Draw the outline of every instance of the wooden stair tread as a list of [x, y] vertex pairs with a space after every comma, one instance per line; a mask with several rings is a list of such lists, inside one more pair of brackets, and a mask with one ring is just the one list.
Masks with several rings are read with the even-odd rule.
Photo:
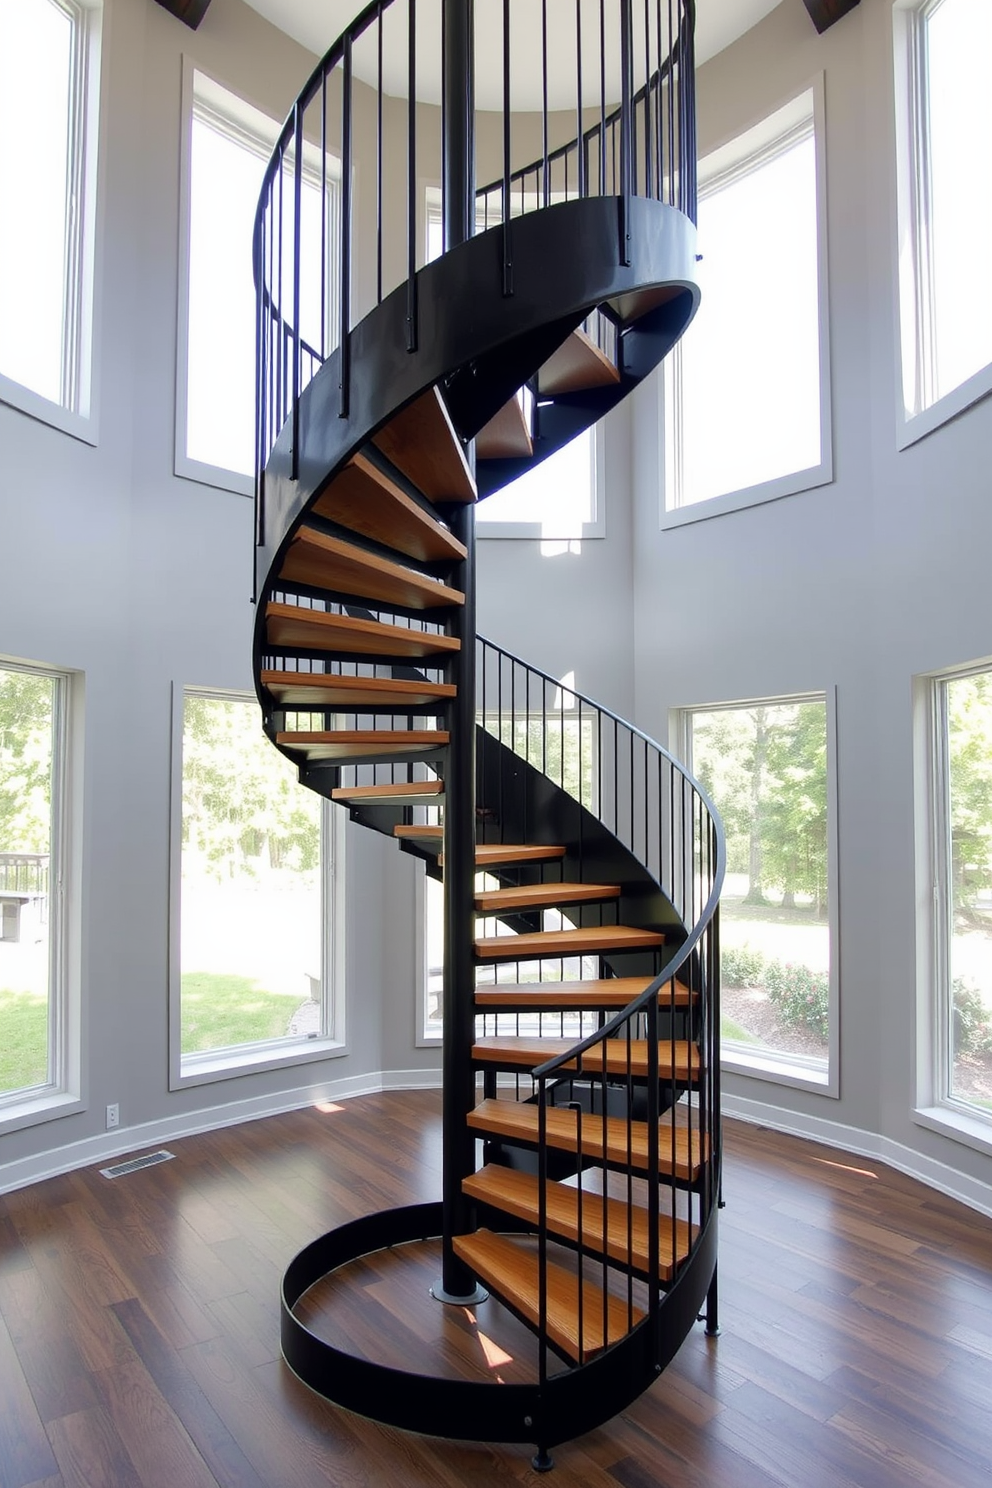
[[393, 835], [401, 840], [416, 840], [433, 843], [438, 841], [443, 835], [443, 826], [426, 822], [425, 824], [406, 824], [398, 825], [393, 828]]
[[389, 783], [335, 788], [331, 793], [331, 800], [349, 805], [381, 805], [433, 804], [443, 796], [443, 780], [431, 780], [405, 783]]
[[349, 616], [314, 610], [273, 600], [266, 606], [266, 637], [271, 646], [287, 649], [296, 647], [337, 653], [404, 658], [418, 658], [458, 652], [461, 643], [457, 638]]
[[563, 858], [566, 851], [565, 847], [557, 845], [488, 843], [476, 845], [476, 864], [482, 866], [497, 866], [528, 862], [552, 860]]
[[476, 436], [476, 456], [482, 459], [507, 458], [529, 458], [533, 453], [533, 444], [525, 413], [519, 398], [516, 394], [486, 423]]
[[[559, 1038], [492, 1036], [477, 1039], [472, 1048], [472, 1058], [475, 1063], [507, 1068], [531, 1069], [570, 1050], [577, 1043], [574, 1038]], [[647, 1041], [610, 1038], [588, 1050], [581, 1056], [581, 1073], [601, 1075], [605, 1066], [606, 1075], [646, 1079], [648, 1074]], [[689, 1041], [662, 1039], [659, 1043], [659, 1079], [687, 1082], [698, 1076], [700, 1064], [698, 1047]], [[573, 1061], [561, 1067], [564, 1072], [578, 1069], [577, 1063]]]
[[456, 695], [456, 687], [450, 684], [418, 682], [403, 679], [362, 677], [278, 671], [262, 671], [261, 681], [282, 709], [342, 706], [346, 710], [368, 707], [384, 712], [401, 712], [403, 706], [418, 707], [447, 701]]
[[[586, 1114], [582, 1123], [582, 1151], [591, 1159], [626, 1168], [629, 1160], [635, 1172], [645, 1174], [648, 1169], [648, 1126], [642, 1122], [628, 1122], [618, 1117], [606, 1117], [605, 1144], [603, 1116]], [[539, 1114], [537, 1105], [506, 1099], [486, 1099], [473, 1109], [467, 1117], [468, 1126], [483, 1136], [508, 1140], [530, 1147], [537, 1146]], [[663, 1120], [659, 1124], [658, 1171], [684, 1182], [694, 1182], [709, 1152], [709, 1142], [696, 1126], [692, 1129]], [[564, 1107], [549, 1106], [546, 1111], [546, 1132], [548, 1147], [574, 1154], [577, 1150], [577, 1113]]]
[[576, 328], [538, 371], [538, 390], [541, 395], [557, 395], [619, 384], [621, 377], [619, 370], [610, 359], [581, 328]]
[[275, 742], [282, 747], [303, 752], [310, 761], [354, 762], [369, 759], [397, 757], [420, 757], [446, 746], [449, 741], [449, 732], [440, 730], [412, 730], [396, 731], [374, 730], [337, 730], [333, 731], [297, 731], [277, 733]]
[[464, 452], [438, 390], [432, 387], [400, 411], [374, 436], [373, 443], [397, 469], [401, 470], [419, 491], [432, 502], [475, 502], [477, 494], [475, 483]]
[[584, 902], [597, 902], [620, 897], [620, 886], [585, 883], [556, 883], [551, 883], [504, 888], [476, 893], [475, 899], [476, 909], [488, 914], [497, 914], [508, 911], [533, 909]]
[[462, 561], [466, 556], [465, 546], [366, 456], [359, 451], [335, 477], [311, 508], [311, 512], [421, 562]]
[[[606, 1295], [606, 1329], [604, 1334], [604, 1293], [591, 1281], [582, 1281], [582, 1322], [580, 1338], [579, 1280], [572, 1272], [550, 1262], [547, 1267], [547, 1306], [546, 1321], [549, 1338], [560, 1351], [576, 1362], [583, 1362], [624, 1336], [645, 1317], [644, 1312], [619, 1297]], [[479, 1278], [515, 1312], [536, 1329], [540, 1321], [539, 1267], [536, 1253], [518, 1242], [484, 1229], [454, 1239], [454, 1249]]]
[[622, 925], [580, 927], [556, 931], [542, 931], [509, 936], [480, 937], [475, 943], [476, 958], [483, 960], [521, 960], [535, 957], [580, 955], [603, 951], [620, 951], [661, 948], [665, 943], [665, 936], [658, 932]]
[[[595, 979], [572, 982], [550, 982], [515, 984], [499, 984], [477, 988], [475, 994], [476, 1006], [483, 1009], [532, 1010], [549, 1012], [581, 1010], [617, 1009], [625, 1007], [647, 989], [653, 979], [648, 977]], [[684, 984], [675, 980], [674, 1006], [687, 1007], [695, 996]], [[665, 982], [659, 992], [659, 1003], [664, 1007], [672, 1006], [672, 982]]]
[[461, 592], [411, 568], [304, 525], [296, 533], [283, 560], [276, 586], [282, 583], [298, 583], [367, 600], [399, 605], [406, 609], [425, 610], [464, 605], [464, 596]]
[[[584, 1251], [607, 1257], [623, 1266], [632, 1265], [641, 1275], [649, 1275], [649, 1216], [645, 1207], [627, 1204], [620, 1199], [608, 1197], [604, 1206], [603, 1194], [587, 1190], [582, 1195], [582, 1220], [580, 1233], [578, 1188], [550, 1181], [545, 1190], [548, 1233], [577, 1245], [580, 1239]], [[540, 1210], [540, 1185], [538, 1176], [491, 1163], [462, 1182], [465, 1195], [539, 1228]], [[687, 1258], [696, 1230], [684, 1220], [658, 1215], [659, 1244], [657, 1276], [665, 1282], [672, 1280], [677, 1266]]]
[[676, 284], [668, 284], [630, 291], [616, 296], [609, 302], [624, 323], [632, 323], [641, 316], [669, 302], [685, 292], [683, 286]]

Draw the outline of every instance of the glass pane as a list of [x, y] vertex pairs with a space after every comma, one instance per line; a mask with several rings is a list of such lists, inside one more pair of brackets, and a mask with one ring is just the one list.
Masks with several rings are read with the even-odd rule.
[[695, 712], [691, 717], [693, 769], [722, 814], [727, 838], [728, 871], [721, 906], [723, 1043], [753, 1052], [767, 1049], [825, 1071], [827, 1061], [830, 949], [828, 918], [826, 720], [824, 701]]
[[0, 179], [3, 183], [6, 230], [0, 233], [0, 373], [54, 402], [61, 402], [66, 275], [69, 116], [73, 28], [69, 15], [47, 0], [9, 0], [0, 7]]
[[444, 923], [443, 884], [431, 877], [425, 875], [426, 959], [426, 1003], [424, 1029], [424, 1037], [441, 1037], [443, 1030], [443, 991]]
[[951, 912], [950, 934], [951, 1024], [949, 1043], [951, 1054], [950, 1095], [992, 1113], [992, 675], [983, 674], [947, 682], [949, 785]]
[[321, 797], [299, 784], [295, 770], [263, 736], [257, 702], [188, 695], [184, 703], [181, 927], [182, 1049], [184, 1055], [261, 1041], [323, 1034], [321, 847]]
[[[699, 228], [701, 307], [681, 343], [681, 424], [676, 439], [681, 470], [678, 498], [682, 506], [745, 488], [818, 465], [821, 459], [815, 144], [811, 135], [720, 189], [700, 197]], [[673, 413], [677, 406], [669, 370], [665, 404]]]
[[992, 91], [988, 86], [988, 59], [992, 52], [992, 7], [987, 0], [945, 0], [927, 19], [928, 110], [931, 181], [931, 242], [934, 322], [936, 330], [937, 397], [943, 396], [992, 360], [992, 199], [982, 185], [992, 168]]
[[56, 679], [49, 677], [0, 667], [0, 1095], [50, 1083], [49, 1034], [52, 953], [50, 889]]
[[581, 538], [584, 523], [592, 521], [594, 514], [593, 430], [585, 431], [534, 468], [486, 499], [479, 509], [479, 522], [540, 523], [544, 537], [551, 539]]

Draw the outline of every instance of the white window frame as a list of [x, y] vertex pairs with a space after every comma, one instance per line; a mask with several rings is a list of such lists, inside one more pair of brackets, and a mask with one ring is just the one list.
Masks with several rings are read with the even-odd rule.
[[[174, 474], [180, 477], [246, 496], [254, 496], [254, 476], [192, 458], [187, 453], [192, 136], [194, 115], [199, 111], [234, 141], [269, 161], [282, 126], [214, 75], [208, 74], [184, 56], [182, 86], [182, 137], [180, 183], [180, 239], [176, 377]], [[340, 160], [328, 148], [326, 184], [330, 195], [326, 319], [329, 351], [336, 343], [339, 318], [337, 279], [332, 267], [338, 242], [337, 214], [340, 202]], [[320, 186], [319, 147], [304, 141], [303, 181]]]
[[[893, 18], [897, 204], [897, 235], [893, 250], [893, 283], [898, 287], [897, 322], [900, 338], [899, 370], [896, 380], [897, 448], [906, 449], [992, 393], [992, 360], [943, 396], [936, 397], [936, 339], [929, 240], [930, 157], [928, 133], [927, 64], [924, 34], [927, 15], [935, 9], [940, 0], [894, 0]], [[981, 189], [979, 173], [975, 185]]]
[[181, 1045], [181, 912], [184, 702], [187, 695], [258, 704], [254, 692], [172, 682], [172, 773], [170, 837], [169, 1060], [169, 1089], [176, 1090], [273, 1069], [279, 1069], [347, 1054], [345, 976], [345, 813], [322, 800], [321, 841], [321, 888], [322, 922], [321, 988], [325, 1036], [263, 1041], [183, 1056]]
[[[699, 161], [700, 197], [756, 170], [811, 131], [815, 148], [817, 230], [820, 460], [817, 464], [761, 483], [683, 505], [679, 503], [680, 468], [678, 423], [671, 406], [680, 402], [681, 347], [677, 344], [657, 378], [660, 488], [661, 494], [660, 527], [665, 530], [695, 523], [818, 488], [833, 482], [826, 159], [826, 145], [824, 78], [821, 72], [764, 117], [752, 123]], [[775, 241], [768, 239], [769, 273], [774, 277]], [[811, 107], [806, 107], [806, 97], [811, 96]]]
[[79, 967], [79, 929], [74, 911], [75, 895], [69, 891], [80, 879], [78, 803], [81, 799], [81, 754], [74, 749], [81, 703], [73, 673], [0, 656], [0, 667], [53, 680], [53, 742], [51, 808], [52, 831], [49, 865], [49, 1078], [44, 1085], [0, 1095], [0, 1135], [84, 1110], [81, 1047], [82, 1036]]
[[823, 690], [725, 701], [700, 702], [673, 710], [670, 719], [670, 734], [676, 754], [692, 772], [692, 713], [725, 711], [823, 702], [826, 716], [826, 755], [828, 932], [830, 949], [827, 1056], [825, 1070], [812, 1069], [807, 1060], [784, 1051], [757, 1050], [749, 1054], [746, 1046], [721, 1044], [721, 1070], [811, 1092], [838, 1100], [840, 1096], [840, 942], [838, 866], [837, 713], [836, 687], [829, 687]]
[[0, 402], [89, 445], [96, 446], [99, 434], [98, 403], [95, 369], [98, 361], [96, 288], [98, 151], [101, 109], [101, 53], [103, 10], [99, 0], [52, 0], [72, 20], [73, 30], [69, 112], [68, 218], [62, 348], [62, 399], [56, 403], [0, 372]]
[[917, 978], [916, 1017], [916, 1123], [992, 1156], [992, 1113], [985, 1115], [972, 1105], [952, 1097], [950, 1090], [952, 996], [949, 929], [950, 890], [950, 786], [945, 683], [992, 671], [992, 656], [980, 661], [916, 678], [914, 686], [914, 739], [916, 799], [916, 870]]

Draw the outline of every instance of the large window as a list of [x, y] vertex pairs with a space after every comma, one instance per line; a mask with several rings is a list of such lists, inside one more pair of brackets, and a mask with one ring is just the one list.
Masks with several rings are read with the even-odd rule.
[[932, 683], [934, 814], [933, 884], [937, 918], [934, 939], [937, 995], [932, 1083], [937, 1102], [989, 1122], [992, 1137], [992, 671], [985, 669], [938, 679]]
[[684, 749], [688, 763], [719, 809], [726, 829], [728, 870], [721, 906], [722, 1058], [733, 1069], [782, 1080], [835, 1089], [836, 1003], [832, 962], [833, 864], [830, 726], [827, 699], [815, 695], [687, 711], [682, 716]]
[[79, 434], [90, 412], [89, 349], [95, 168], [98, 10], [77, 0], [7, 0], [0, 8], [0, 180], [3, 184], [4, 231], [0, 235], [0, 398]]
[[988, 85], [988, 59], [992, 52], [992, 7], [984, 0], [900, 0], [895, 9], [899, 198], [899, 257], [902, 335], [903, 443], [909, 443], [992, 389], [992, 196], [987, 185], [992, 167], [992, 93]]
[[66, 1088], [67, 1050], [62, 944], [64, 784], [66, 756], [66, 677], [8, 664], [0, 665], [0, 1118], [24, 1103]]
[[807, 93], [701, 163], [698, 232], [701, 303], [695, 319], [664, 367], [665, 491], [666, 522], [689, 520], [821, 484], [831, 478], [829, 429], [823, 212], [813, 91]]
[[263, 736], [257, 700], [187, 690], [182, 701], [181, 841], [179, 899], [178, 994], [173, 1034], [179, 1045], [179, 1079], [206, 1079], [295, 1057], [341, 1051], [344, 1019], [335, 997], [341, 957], [339, 918], [335, 911], [340, 866], [331, 845], [342, 825], [320, 796], [299, 784], [295, 770]]
[[[249, 491], [254, 470], [256, 316], [252, 253], [255, 217], [263, 176], [279, 131], [276, 122], [197, 71], [187, 81], [190, 115], [186, 190], [184, 195], [186, 260], [185, 295], [181, 312], [176, 472], [236, 490]], [[336, 345], [339, 295], [334, 266], [338, 259], [339, 161], [329, 154], [322, 176], [319, 149], [306, 143], [301, 178], [300, 315], [304, 353], [301, 364], [306, 379]], [[269, 275], [274, 275], [284, 313], [291, 322], [293, 301], [295, 155], [290, 151], [276, 185], [276, 221], [282, 225], [270, 247]]]

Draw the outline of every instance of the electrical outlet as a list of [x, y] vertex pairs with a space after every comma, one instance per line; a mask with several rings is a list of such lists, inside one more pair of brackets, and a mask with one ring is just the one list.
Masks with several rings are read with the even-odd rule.
[[106, 1129], [110, 1130], [118, 1127], [120, 1123], [120, 1111], [118, 1103], [107, 1104], [106, 1113]]

